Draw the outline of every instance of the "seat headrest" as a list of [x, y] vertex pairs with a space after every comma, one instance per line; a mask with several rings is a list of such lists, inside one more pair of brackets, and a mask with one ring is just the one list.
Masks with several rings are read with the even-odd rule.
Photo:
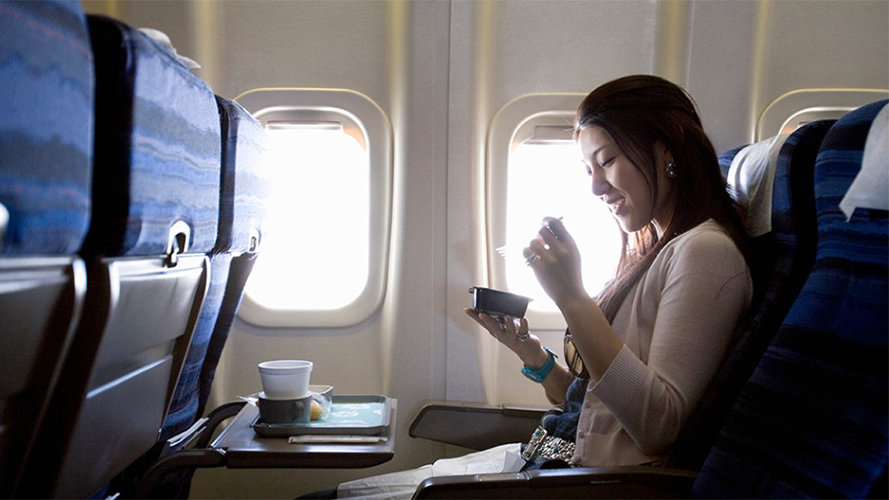
[[230, 251], [236, 253], [255, 251], [263, 234], [263, 223], [266, 217], [269, 186], [269, 175], [267, 159], [269, 147], [266, 131], [254, 117], [235, 101], [216, 96], [221, 121], [222, 141], [222, 176], [219, 233], [215, 251], [220, 252]]
[[208, 84], [196, 76], [172, 52], [153, 41], [142, 32], [111, 18], [89, 15], [88, 20], [96, 63], [97, 93], [93, 221], [84, 246], [84, 254], [140, 256], [164, 254], [168, 244], [170, 228], [178, 221], [184, 221], [191, 229], [191, 253], [203, 253], [211, 251], [217, 238], [220, 176], [219, 171], [221, 146], [219, 117], [214, 95]]

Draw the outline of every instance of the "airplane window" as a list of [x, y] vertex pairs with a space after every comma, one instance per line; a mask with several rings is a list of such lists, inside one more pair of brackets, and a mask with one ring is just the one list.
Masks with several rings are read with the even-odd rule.
[[580, 152], [573, 140], [573, 122], [575, 111], [585, 94], [530, 94], [511, 101], [496, 114], [489, 131], [486, 179], [486, 232], [491, 286], [531, 297], [527, 316], [535, 328], [546, 330], [564, 329], [565, 322], [558, 310], [539, 285], [533, 273], [526, 265], [521, 252], [538, 231], [544, 216], [560, 217], [581, 248], [584, 284], [591, 296], [595, 296], [613, 275], [619, 259], [620, 247], [620, 233], [607, 207], [591, 193], [591, 182], [581, 161]]
[[268, 225], [268, 234], [246, 289], [255, 300], [273, 309], [314, 309], [327, 310], [341, 308], [353, 302], [363, 291], [368, 278], [369, 180], [367, 158], [360, 144], [352, 137], [344, 133], [339, 123], [290, 123], [272, 122], [266, 125], [271, 139], [273, 177]]
[[585, 286], [591, 295], [596, 295], [613, 275], [619, 258], [620, 238], [618, 228], [606, 205], [591, 194], [590, 180], [581, 162], [578, 147], [571, 140], [539, 143], [525, 141], [514, 150], [509, 161], [507, 205], [506, 282], [511, 291], [534, 298], [531, 309], [543, 312], [557, 312], [556, 306], [547, 296], [525, 264], [520, 251], [540, 228], [541, 219], [546, 216], [562, 217], [565, 225], [575, 239], [581, 251]]
[[391, 127], [381, 108], [366, 96], [355, 91], [334, 89], [257, 89], [241, 95], [236, 100], [256, 117], [266, 129], [270, 138], [272, 182], [269, 215], [256, 264], [246, 285], [244, 299], [237, 315], [246, 322], [263, 327], [342, 327], [359, 323], [378, 310], [385, 293], [391, 209]]

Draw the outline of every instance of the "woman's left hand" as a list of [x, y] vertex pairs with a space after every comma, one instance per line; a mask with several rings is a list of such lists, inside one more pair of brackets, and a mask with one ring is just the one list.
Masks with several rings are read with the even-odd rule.
[[555, 303], [559, 305], [570, 299], [587, 296], [582, 280], [580, 253], [573, 238], [558, 218], [546, 217], [537, 237], [523, 250], [523, 254], [544, 290]]

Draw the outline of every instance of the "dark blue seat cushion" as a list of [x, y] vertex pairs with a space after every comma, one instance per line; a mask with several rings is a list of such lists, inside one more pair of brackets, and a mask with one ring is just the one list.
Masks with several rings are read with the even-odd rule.
[[9, 211], [10, 219], [5, 235], [1, 234], [0, 253], [7, 255], [72, 255], [80, 249], [89, 224], [93, 134], [94, 75], [92, 54], [84, 16], [78, 1], [2, 1], [0, 7], [3, 27], [0, 31], [0, 87], [4, 94], [0, 103], [0, 202]]
[[195, 75], [174, 55], [137, 30], [115, 20], [100, 16], [87, 16], [96, 63], [97, 93], [93, 221], [85, 243], [85, 254], [125, 256], [164, 254], [171, 226], [178, 221], [185, 221], [192, 230], [191, 252], [209, 253], [215, 245], [218, 224], [221, 144], [219, 120], [213, 92], [208, 85]]

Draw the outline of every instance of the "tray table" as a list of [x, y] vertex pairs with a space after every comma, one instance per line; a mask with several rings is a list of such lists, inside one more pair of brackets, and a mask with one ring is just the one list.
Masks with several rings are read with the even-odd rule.
[[251, 424], [256, 434], [263, 437], [287, 437], [303, 435], [334, 435], [379, 436], [390, 426], [390, 398], [384, 396], [334, 395], [331, 402], [331, 407], [329, 416], [323, 420], [300, 424], [272, 424], [264, 423], [259, 416]]
[[225, 450], [226, 456], [226, 467], [231, 468], [361, 468], [373, 466], [390, 460], [394, 455], [395, 417], [397, 406], [397, 400], [386, 397], [388, 425], [379, 430], [380, 435], [386, 438], [384, 442], [369, 444], [290, 444], [286, 438], [293, 434], [285, 432], [276, 436], [266, 437], [257, 434], [253, 426], [259, 419], [258, 408], [249, 404], [244, 406], [235, 418], [213, 442], [210, 447]]
[[205, 432], [212, 432], [216, 423], [237, 412], [231, 421], [212, 442], [203, 447], [176, 451], [158, 460], [142, 479], [136, 489], [138, 495], [148, 495], [156, 483], [177, 469], [190, 468], [224, 467], [233, 469], [256, 468], [367, 468], [393, 459], [395, 447], [397, 400], [383, 396], [340, 396], [339, 401], [335, 395], [333, 401], [346, 402], [350, 397], [385, 405], [385, 420], [380, 420], [380, 425], [371, 426], [382, 440], [375, 443], [288, 443], [288, 437], [265, 437], [257, 434], [253, 426], [259, 419], [259, 409], [251, 404], [232, 403], [219, 408], [211, 417]]

